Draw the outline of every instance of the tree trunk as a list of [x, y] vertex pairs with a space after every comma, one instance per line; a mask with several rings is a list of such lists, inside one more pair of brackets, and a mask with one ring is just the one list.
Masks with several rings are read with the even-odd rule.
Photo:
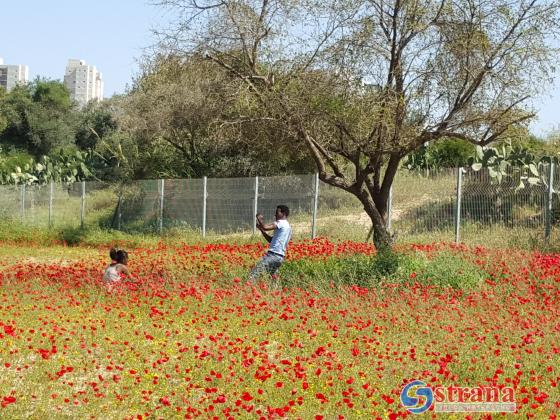
[[[374, 201], [368, 192], [364, 189], [357, 196], [360, 201], [363, 205], [364, 209], [372, 221], [373, 235], [373, 241], [378, 252], [388, 251], [392, 250], [393, 240], [392, 236], [386, 226], [386, 217], [387, 213], [386, 208], [378, 209]], [[388, 200], [385, 199], [379, 200], [384, 203]]]
[[[294, 119], [293, 127], [299, 132], [317, 166], [319, 177], [322, 181], [330, 185], [344, 190], [354, 195], [359, 199], [372, 222], [373, 228], [373, 241], [378, 251], [392, 251], [393, 239], [386, 226], [387, 203], [390, 190], [400, 159], [399, 155], [395, 154], [391, 155], [382, 185], [376, 188], [368, 178], [367, 174], [364, 178], [357, 176], [355, 180], [348, 180], [327, 150], [320, 146], [306, 130], [298, 119]], [[354, 163], [357, 173], [361, 173], [359, 158]], [[332, 174], [327, 174], [327, 166], [332, 170]]]
[[384, 218], [380, 215], [378, 210], [374, 207], [373, 209], [364, 206], [365, 211], [369, 216], [372, 222], [373, 230], [373, 241], [375, 246], [378, 251], [383, 251], [391, 249], [393, 244], [393, 239], [391, 235], [386, 226]]

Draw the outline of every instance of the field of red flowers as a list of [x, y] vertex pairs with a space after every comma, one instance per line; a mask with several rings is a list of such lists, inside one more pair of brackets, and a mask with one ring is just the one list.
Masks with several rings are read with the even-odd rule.
[[[503, 251], [441, 244], [404, 247], [400, 252], [420, 252], [435, 256], [444, 250], [476, 263], [488, 274], [483, 285], [471, 290], [406, 283], [385, 282], [378, 287], [330, 286], [329, 279], [320, 279], [326, 287], [270, 289], [266, 283], [249, 284], [237, 274], [246, 271], [263, 252], [263, 244], [179, 246], [161, 244], [152, 248], [130, 250], [133, 280], [109, 294], [100, 283], [101, 272], [107, 261], [107, 249], [14, 247], [0, 254], [0, 417], [5, 418], [172, 418], [300, 418], [304, 419], [363, 418], [414, 418], [400, 403], [399, 395], [404, 385], [417, 378], [433, 386], [466, 386], [493, 385], [514, 388], [518, 414], [524, 418], [555, 418], [560, 409], [560, 256], [511, 250]], [[291, 245], [289, 258], [314, 260], [332, 256], [375, 253], [369, 245], [320, 239]]]

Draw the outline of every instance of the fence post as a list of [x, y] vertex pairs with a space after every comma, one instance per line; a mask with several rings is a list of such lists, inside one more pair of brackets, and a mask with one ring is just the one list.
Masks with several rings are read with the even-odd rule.
[[206, 222], [207, 202], [207, 178], [205, 175], [203, 178], [203, 199], [202, 220], [202, 237], [205, 238], [206, 234]]
[[253, 207], [252, 230], [252, 234], [255, 235], [256, 233], [256, 218], [258, 210], [258, 194], [259, 182], [259, 178], [257, 175], [255, 178], [254, 192]]
[[553, 191], [554, 171], [554, 164], [551, 159], [549, 170], [549, 180], [547, 202], [546, 207], [545, 230], [545, 244], [548, 244], [550, 238], [552, 223], [552, 213], [553, 195], [554, 189]]
[[312, 225], [312, 239], [316, 238], [317, 212], [318, 203], [319, 185], [319, 174], [315, 172], [314, 179], [314, 191], [313, 202]]
[[49, 228], [52, 227], [53, 209], [53, 202], [54, 188], [54, 184], [53, 180], [50, 181], [49, 198], [48, 218], [48, 224]]
[[457, 188], [456, 192], [455, 225], [455, 243], [460, 243], [460, 226], [461, 206], [462, 184], [462, 178], [463, 168], [458, 166], [457, 171]]
[[386, 226], [388, 231], [390, 232], [392, 228], [392, 187], [391, 185], [389, 192], [387, 206], [387, 221]]
[[81, 181], [81, 201], [80, 222], [80, 226], [83, 230], [84, 227], [85, 215], [85, 208], [86, 190], [86, 186], [85, 181]]
[[159, 182], [159, 201], [160, 207], [159, 205], [158, 224], [158, 232], [161, 233], [163, 229], [163, 221], [164, 199], [164, 179], [160, 179]]
[[20, 221], [23, 225], [24, 221], [25, 213], [25, 184], [22, 184], [21, 187], [21, 200], [20, 217]]

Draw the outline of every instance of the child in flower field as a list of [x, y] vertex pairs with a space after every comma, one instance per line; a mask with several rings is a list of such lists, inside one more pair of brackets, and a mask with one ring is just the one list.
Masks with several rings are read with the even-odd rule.
[[114, 285], [120, 281], [124, 276], [128, 276], [130, 273], [127, 266], [128, 260], [128, 253], [123, 250], [117, 250], [113, 248], [110, 251], [111, 264], [106, 267], [103, 277], [104, 282], [105, 282], [111, 292]]
[[[256, 226], [261, 232], [265, 239], [270, 243], [269, 250], [255, 266], [252, 270], [250, 276], [250, 280], [254, 281], [262, 274], [266, 272], [275, 278], [277, 272], [284, 260], [288, 243], [291, 237], [291, 227], [287, 219], [289, 215], [289, 208], [284, 205], [278, 205], [275, 214], [275, 222], [266, 225], [262, 214], [258, 213]], [[275, 231], [271, 237], [266, 231]]]

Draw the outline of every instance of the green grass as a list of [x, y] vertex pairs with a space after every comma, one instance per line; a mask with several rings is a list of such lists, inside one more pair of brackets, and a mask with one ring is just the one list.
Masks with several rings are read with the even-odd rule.
[[[248, 243], [263, 240], [259, 232], [254, 236], [250, 230], [228, 234], [211, 231], [203, 239], [199, 229], [194, 229], [174, 227], [165, 229], [160, 236], [157, 232], [147, 233], [129, 233], [112, 229], [107, 229], [88, 223], [83, 229], [73, 225], [48, 227], [23, 224], [16, 220], [6, 219], [0, 227], [0, 243], [22, 243], [43, 245], [56, 244], [78, 245], [95, 246], [110, 244], [129, 246], [154, 245], [160, 242], [172, 243], [215, 243], [219, 242], [240, 243]], [[497, 225], [486, 227], [466, 223], [461, 229], [461, 241], [468, 245], [481, 245], [494, 248], [513, 248], [546, 251], [556, 251], [560, 249], [560, 231], [554, 227], [549, 243], [545, 244], [544, 233], [539, 229], [518, 227], [514, 228]], [[369, 231], [368, 226], [334, 218], [326, 218], [318, 220], [317, 229], [318, 236], [326, 237], [333, 241], [351, 240], [361, 242], [365, 241]], [[455, 235], [453, 229], [445, 229], [412, 233], [401, 230], [397, 223], [395, 230], [397, 237], [397, 244], [447, 242], [454, 242]], [[312, 237], [310, 227], [300, 225], [292, 222], [294, 226], [294, 240], [300, 240]]]
[[328, 289], [332, 286], [355, 285], [362, 287], [377, 287], [389, 283], [409, 284], [414, 282], [439, 287], [451, 287], [457, 289], [472, 289], [480, 285], [488, 275], [484, 270], [460, 256], [445, 252], [439, 253], [431, 259], [423, 252], [406, 253], [396, 252], [388, 252], [374, 256], [358, 255], [312, 260], [305, 259], [287, 262], [281, 267], [280, 278], [283, 286], [290, 287], [316, 288], [320, 290]]
[[207, 233], [206, 238], [202, 238], [200, 230], [184, 228], [172, 228], [164, 230], [161, 235], [155, 232], [151, 233], [129, 233], [112, 229], [107, 229], [93, 225], [86, 225], [83, 229], [75, 226], [38, 227], [30, 225], [23, 225], [16, 221], [6, 221], [0, 227], [0, 241], [4, 244], [23, 244], [47, 246], [57, 244], [92, 246], [104, 246], [109, 244], [117, 246], [139, 247], [144, 246], [154, 246], [161, 242], [172, 244], [185, 243], [189, 244], [202, 243], [217, 243], [228, 242], [242, 244], [263, 240], [259, 233], [253, 236], [250, 231], [225, 235], [216, 233], [211, 231]]

